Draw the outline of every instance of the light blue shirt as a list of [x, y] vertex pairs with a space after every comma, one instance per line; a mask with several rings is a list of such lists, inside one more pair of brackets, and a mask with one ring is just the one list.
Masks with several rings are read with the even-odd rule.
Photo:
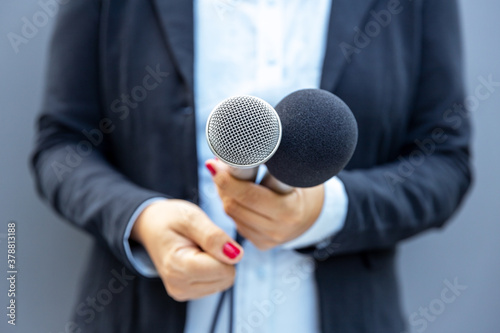
[[[325, 50], [330, 8], [330, 0], [196, 0], [194, 4], [195, 26], [195, 94], [200, 206], [216, 224], [230, 235], [235, 235], [235, 224], [225, 213], [209, 172], [205, 168], [204, 161], [214, 157], [207, 144], [205, 134], [206, 121], [212, 108], [225, 98], [236, 95], [251, 95], [259, 97], [274, 105], [291, 92], [305, 88], [318, 88]], [[314, 262], [311, 258], [298, 253], [292, 249], [318, 244], [342, 229], [347, 211], [348, 199], [341, 181], [335, 177], [325, 183], [325, 199], [323, 209], [318, 219], [310, 229], [294, 240], [268, 251], [259, 251], [249, 240], [242, 243], [246, 254], [238, 265], [234, 288], [234, 333], [302, 332], [320, 333], [317, 293], [314, 277]], [[188, 302], [185, 333], [202, 333], [208, 331], [214, 315], [219, 293]], [[128, 239], [134, 222], [141, 211], [156, 199], [150, 199], [140, 206], [130, 220], [124, 240], [128, 257], [134, 266], [145, 276], [158, 276], [156, 271], [143, 248], [130, 249]], [[227, 299], [218, 319], [217, 333], [229, 333], [229, 309]]]

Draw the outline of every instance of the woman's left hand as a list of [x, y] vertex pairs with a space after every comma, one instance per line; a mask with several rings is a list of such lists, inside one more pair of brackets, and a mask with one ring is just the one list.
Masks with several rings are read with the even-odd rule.
[[318, 217], [322, 209], [324, 197], [324, 185], [308, 188], [296, 188], [288, 194], [278, 194], [267, 188], [249, 181], [239, 180], [230, 175], [227, 165], [217, 160], [211, 159], [206, 162], [207, 169], [212, 173], [213, 179], [223, 203], [225, 212], [235, 221], [238, 232], [261, 250], [267, 250], [297, 238], [312, 226]]

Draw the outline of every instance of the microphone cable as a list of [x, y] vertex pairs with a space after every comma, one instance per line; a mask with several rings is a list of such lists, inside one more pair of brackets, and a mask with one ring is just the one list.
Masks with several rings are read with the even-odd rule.
[[[232, 290], [233, 288], [231, 285], [230, 289], [226, 290], [220, 294], [215, 313], [213, 318], [212, 321], [211, 327], [209, 332], [211, 333], [215, 333], [215, 332], [222, 307], [224, 300], [228, 294], [228, 290]], [[230, 313], [230, 315], [229, 321], [231, 325], [232, 319], [232, 315]], [[232, 333], [232, 326], [230, 326], [230, 333]], [[232, 314], [232, 310], [230, 310], [231, 312]]]
[[[228, 289], [221, 293], [219, 298], [214, 316], [212, 321], [211, 327], [209, 333], [215, 333], [218, 321], [223, 305], [225, 298], [229, 298], [229, 328], [228, 333], [233, 333], [234, 313], [234, 285]], [[237, 232], [235, 241], [241, 245], [245, 239]]]

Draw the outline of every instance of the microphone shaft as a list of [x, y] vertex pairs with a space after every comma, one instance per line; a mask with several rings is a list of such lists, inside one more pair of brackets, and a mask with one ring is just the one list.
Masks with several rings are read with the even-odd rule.
[[[290, 193], [294, 188], [290, 186], [281, 182], [274, 177], [267, 171], [265, 175], [260, 183], [260, 184], [272, 190], [277, 193], [284, 194]], [[255, 182], [258, 171], [258, 167], [246, 168], [240, 168], [229, 166], [229, 173], [234, 177], [241, 180], [245, 180]]]
[[246, 168], [239, 168], [230, 166], [229, 169], [229, 173], [234, 177], [241, 180], [246, 180], [254, 182], [256, 178], [258, 171], [258, 167]]
[[289, 193], [293, 191], [294, 187], [288, 185], [280, 181], [270, 174], [267, 170], [266, 173], [262, 180], [260, 184], [272, 190], [277, 193], [281, 194], [285, 194]]

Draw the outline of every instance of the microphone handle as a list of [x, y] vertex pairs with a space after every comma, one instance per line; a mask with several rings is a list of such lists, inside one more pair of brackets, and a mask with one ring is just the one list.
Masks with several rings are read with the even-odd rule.
[[258, 172], [258, 167], [246, 168], [239, 168], [230, 166], [229, 169], [229, 173], [234, 177], [241, 180], [246, 180], [250, 181], [255, 182], [256, 177]]
[[277, 193], [281, 194], [285, 194], [289, 193], [293, 191], [294, 187], [288, 185], [280, 181], [270, 174], [267, 170], [266, 173], [262, 180], [260, 184], [272, 190]]
[[[277, 193], [281, 194], [285, 194], [290, 193], [294, 188], [278, 180], [267, 171], [260, 184], [272, 190]], [[234, 177], [241, 180], [255, 181], [258, 171], [258, 167], [248, 168], [244, 168], [230, 167], [229, 170], [230, 174]]]

